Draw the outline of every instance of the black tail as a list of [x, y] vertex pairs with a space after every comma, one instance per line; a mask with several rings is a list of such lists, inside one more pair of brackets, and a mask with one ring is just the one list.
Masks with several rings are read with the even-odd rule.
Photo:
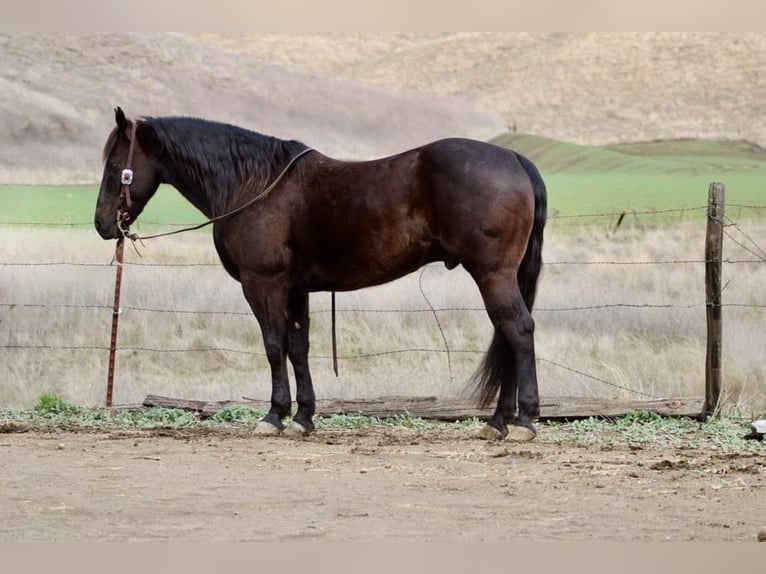
[[[519, 269], [517, 276], [520, 291], [530, 313], [534, 304], [538, 278], [542, 268], [542, 256], [543, 232], [547, 216], [547, 196], [546, 187], [539, 172], [534, 164], [522, 155], [516, 153], [518, 159], [530, 179], [534, 190], [535, 206], [533, 225], [527, 248]], [[517, 385], [517, 370], [515, 354], [500, 328], [496, 327], [491, 344], [481, 364], [469, 383], [474, 387], [473, 396], [477, 399], [481, 408], [486, 408], [495, 399], [503, 380], [511, 382], [515, 394]]]
[[534, 304], [538, 278], [542, 268], [542, 258], [543, 232], [547, 216], [547, 196], [546, 187], [539, 172], [534, 164], [523, 156], [517, 153], [517, 157], [530, 178], [534, 190], [535, 208], [533, 226], [525, 254], [518, 272], [518, 279], [520, 290], [529, 311], [531, 312]]

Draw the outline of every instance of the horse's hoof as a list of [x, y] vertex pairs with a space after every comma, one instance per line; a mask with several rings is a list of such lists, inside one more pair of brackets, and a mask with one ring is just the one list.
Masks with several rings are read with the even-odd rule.
[[509, 425], [509, 431], [507, 436], [507, 440], [515, 442], [525, 442], [533, 440], [536, 436], [536, 431], [527, 427], [518, 425]]
[[287, 436], [296, 438], [304, 436], [310, 434], [311, 431], [305, 427], [301, 424], [295, 421], [291, 421], [289, 425], [284, 429], [283, 434]]
[[494, 427], [486, 423], [480, 430], [476, 432], [475, 437], [479, 439], [486, 440], [503, 440], [503, 433]]
[[261, 436], [270, 436], [279, 435], [283, 430], [271, 423], [261, 420], [256, 426], [253, 432], [253, 434]]

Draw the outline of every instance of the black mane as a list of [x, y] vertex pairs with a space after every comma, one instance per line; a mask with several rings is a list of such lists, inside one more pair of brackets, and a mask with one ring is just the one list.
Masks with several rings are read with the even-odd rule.
[[189, 200], [208, 207], [210, 217], [222, 214], [234, 206], [242, 193], [261, 191], [276, 177], [293, 156], [308, 147], [301, 142], [268, 136], [233, 125], [186, 117], [166, 117], [162, 118], [146, 118], [140, 121], [153, 129], [155, 144], [159, 144], [159, 159], [169, 171], [169, 177], [174, 185], [181, 185], [190, 191], [195, 190], [201, 196]]

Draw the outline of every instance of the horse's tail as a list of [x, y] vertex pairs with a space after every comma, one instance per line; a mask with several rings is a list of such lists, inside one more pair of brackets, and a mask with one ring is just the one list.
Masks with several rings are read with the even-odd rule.
[[[519, 289], [530, 313], [534, 304], [538, 278], [542, 268], [543, 231], [547, 216], [547, 196], [546, 187], [540, 173], [532, 162], [520, 154], [516, 153], [517, 158], [529, 177], [533, 188], [535, 204], [533, 224], [526, 250], [517, 274]], [[491, 344], [482, 362], [470, 382], [474, 388], [473, 396], [478, 398], [478, 404], [485, 409], [495, 398], [503, 380], [511, 382], [514, 393], [517, 386], [517, 367], [515, 354], [501, 329], [496, 327]]]
[[547, 193], [545, 184], [539, 172], [534, 164], [522, 155], [517, 153], [517, 158], [528, 175], [533, 186], [535, 203], [533, 226], [525, 254], [518, 272], [518, 279], [520, 291], [528, 309], [531, 313], [534, 304], [538, 278], [542, 268], [542, 258], [543, 232], [547, 216]]

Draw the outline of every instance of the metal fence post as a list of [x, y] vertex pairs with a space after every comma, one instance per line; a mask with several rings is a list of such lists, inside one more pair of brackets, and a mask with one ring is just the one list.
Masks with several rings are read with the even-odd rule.
[[107, 382], [106, 401], [106, 407], [112, 407], [113, 390], [118, 324], [120, 309], [120, 299], [123, 265], [123, 256], [124, 244], [123, 237], [117, 240], [115, 251], [115, 260], [117, 265], [116, 270], [114, 296], [109, 358]]

